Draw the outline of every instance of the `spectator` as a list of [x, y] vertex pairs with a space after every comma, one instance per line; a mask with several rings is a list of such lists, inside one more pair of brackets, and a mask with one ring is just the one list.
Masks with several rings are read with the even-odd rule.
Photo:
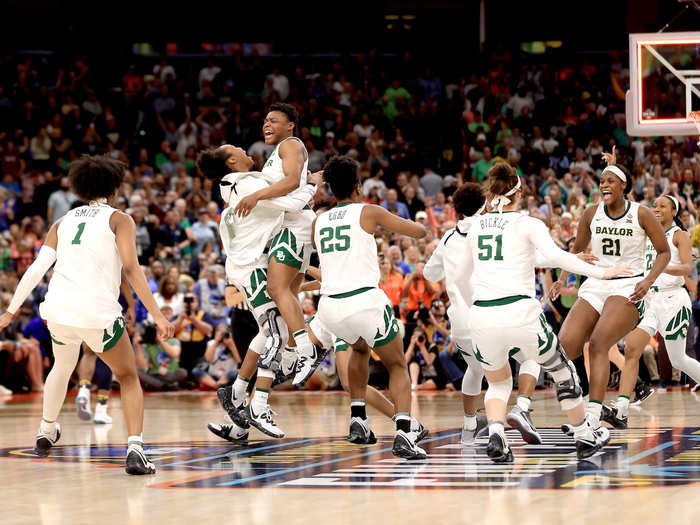
[[193, 289], [193, 293], [197, 296], [198, 302], [201, 306], [202, 310], [208, 315], [210, 324], [216, 327], [222, 323], [227, 323], [228, 319], [225, 302], [225, 294], [226, 280], [221, 276], [225, 275], [223, 267], [216, 265], [210, 265], [205, 271], [205, 277], [197, 281]]
[[380, 256], [380, 276], [379, 287], [384, 291], [391, 302], [398, 317], [398, 310], [404, 286], [404, 274], [393, 262], [390, 257]]
[[442, 177], [429, 168], [425, 168], [423, 176], [420, 177], [420, 185], [423, 190], [426, 197], [434, 198], [442, 189], [442, 183], [443, 185]]
[[406, 275], [411, 274], [411, 269], [409, 265], [403, 261], [400, 247], [394, 245], [389, 248], [389, 254], [392, 264]]
[[180, 366], [189, 372], [191, 372], [195, 365], [203, 356], [206, 349], [206, 339], [210, 336], [213, 331], [213, 325], [209, 316], [199, 307], [199, 303], [197, 297], [194, 293], [186, 293], [183, 300], [184, 308], [176, 317], [173, 322], [175, 330], [175, 336], [180, 342], [182, 350], [180, 358]]
[[205, 208], [200, 208], [198, 212], [198, 220], [192, 225], [191, 230], [195, 242], [194, 249], [194, 254], [196, 255], [200, 253], [205, 243], [209, 242], [213, 245], [216, 252], [219, 253], [218, 232], [218, 224], [212, 220], [207, 209]]
[[160, 282], [159, 288], [157, 293], [154, 293], [154, 298], [159, 308], [162, 309], [166, 306], [170, 307], [174, 316], [179, 316], [184, 310], [184, 294], [178, 291], [178, 280], [170, 276], [164, 276]]
[[390, 189], [386, 191], [386, 200], [381, 204], [384, 208], [404, 219], [411, 219], [410, 214], [407, 205], [399, 201], [398, 200], [398, 195], [396, 189]]
[[242, 359], [226, 324], [221, 324], [216, 328], [214, 338], [208, 342], [203, 361], [193, 369], [193, 374], [197, 380], [201, 389], [216, 390], [218, 386], [233, 382], [237, 375], [238, 368], [242, 363]]
[[48, 205], [47, 220], [49, 224], [52, 224], [65, 215], [70, 210], [77, 199], [77, 197], [69, 188], [69, 184], [68, 177], [62, 177], [60, 181], [60, 188], [51, 194], [48, 201]]
[[405, 353], [405, 359], [409, 369], [412, 390], [437, 390], [445, 388], [448, 384], [448, 389], [454, 390], [454, 386], [448, 383], [442, 371], [438, 354], [437, 347], [429, 345], [425, 334], [421, 327], [415, 327], [410, 338], [410, 342]]
[[494, 163], [491, 150], [488, 146], [483, 148], [483, 154], [482, 158], [475, 162], [474, 168], [472, 172], [472, 179], [477, 182], [481, 183], [485, 180], [488, 175], [488, 171]]
[[[139, 378], [144, 389], [151, 390], [170, 390], [175, 388], [187, 378], [187, 371], [179, 367], [178, 360], [181, 353], [180, 342], [174, 338], [167, 340], [156, 334], [155, 326], [146, 324], [143, 336], [139, 335], [134, 337], [134, 341]], [[167, 318], [171, 318], [172, 310], [167, 306], [160, 309]]]

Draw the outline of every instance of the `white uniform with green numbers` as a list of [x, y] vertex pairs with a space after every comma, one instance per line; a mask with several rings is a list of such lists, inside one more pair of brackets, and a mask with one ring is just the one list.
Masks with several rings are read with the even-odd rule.
[[[690, 297], [684, 286], [684, 277], [662, 273], [656, 280], [650, 289], [649, 296], [642, 320], [638, 325], [652, 337], [658, 330], [666, 340], [686, 339], [692, 313]], [[675, 225], [665, 231], [671, 254], [670, 266], [681, 265], [680, 252], [673, 242], [674, 234], [679, 231], [684, 235], [688, 235]], [[646, 275], [650, 271], [657, 254], [652, 243], [647, 240], [646, 247]]]
[[[640, 204], [627, 201], [625, 211], [620, 217], [614, 218], [609, 215], [605, 204], [601, 202], [598, 206], [590, 224], [592, 253], [598, 258], [596, 265], [605, 268], [617, 266], [625, 266], [631, 268], [634, 273], [630, 276], [611, 280], [587, 279], [580, 288], [578, 296], [587, 302], [600, 314], [607, 299], [612, 296], [619, 296], [628, 297], [632, 294], [637, 283], [643, 278], [645, 269], [645, 246], [647, 238], [646, 233], [639, 223], [638, 213]], [[636, 305], [642, 314], [645, 307], [644, 299]]]
[[[271, 243], [269, 258], [274, 258], [279, 262], [298, 269], [302, 272], [306, 271], [311, 250], [311, 228], [315, 215], [308, 205], [301, 210], [285, 212], [284, 221], [282, 227]], [[277, 144], [261, 172], [268, 182], [275, 183], [282, 180], [285, 176], [279, 151], [281, 144], [288, 140], [301, 140], [296, 137], [289, 137]], [[303, 166], [300, 181], [300, 189], [307, 184], [308, 153], [306, 153], [306, 159]]]
[[321, 295], [317, 315], [325, 328], [347, 343], [354, 344], [360, 337], [371, 347], [384, 346], [400, 333], [390, 301], [384, 292], [378, 287], [380, 274], [375, 237], [361, 228], [360, 219], [364, 204], [356, 203], [343, 203], [317, 217], [313, 239], [319, 255], [322, 276]]
[[46, 321], [55, 345], [78, 344], [83, 340], [95, 353], [108, 350], [117, 343], [124, 330], [125, 324], [119, 302], [122, 263], [116, 246], [115, 235], [109, 224], [111, 216], [117, 210], [105, 204], [93, 204], [72, 209], [62, 218], [57, 230], [57, 260], [45, 299], [40, 306], [40, 314]]
[[[259, 201], [248, 216], [242, 218], [233, 214], [235, 207], [242, 198], [268, 186], [270, 182], [259, 172], [230, 173], [221, 180], [222, 196], [229, 195], [228, 207], [222, 211], [219, 230], [226, 259], [226, 269], [227, 281], [245, 294], [246, 300], [257, 321], [269, 310], [276, 306], [267, 293], [267, 248], [271, 238], [280, 231], [285, 213], [303, 208], [313, 196], [316, 190], [314, 186], [307, 184], [283, 197]], [[262, 329], [251, 344], [251, 349], [260, 355], [265, 342]], [[225, 186], [227, 191], [222, 191]]]
[[557, 342], [556, 337], [543, 314], [541, 306], [535, 295], [535, 272], [537, 253], [554, 267], [603, 278], [604, 270], [584, 263], [574, 255], [559, 249], [554, 243], [545, 224], [541, 221], [518, 212], [491, 212], [473, 219], [469, 233], [469, 254], [474, 264], [472, 282], [474, 303], [470, 311], [470, 325], [476, 358], [485, 370], [499, 370], [507, 364], [509, 352], [523, 351], [526, 358], [542, 363], [555, 351]]

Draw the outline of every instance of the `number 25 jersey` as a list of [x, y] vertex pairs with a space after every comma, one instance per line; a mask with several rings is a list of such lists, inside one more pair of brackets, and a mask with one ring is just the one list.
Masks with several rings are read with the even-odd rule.
[[605, 268], [617, 266], [625, 266], [631, 268], [633, 272], [632, 276], [643, 275], [645, 268], [645, 247], [647, 238], [645, 230], [639, 224], [638, 214], [640, 205], [626, 200], [625, 212], [619, 218], [611, 218], [603, 201], [599, 204], [590, 224], [592, 253], [598, 258], [596, 265]]
[[322, 274], [321, 295], [336, 295], [367, 287], [377, 288], [380, 276], [375, 237], [363, 229], [360, 222], [361, 214], [365, 204], [359, 203], [342, 203], [319, 215], [315, 222], [314, 241], [318, 253]]

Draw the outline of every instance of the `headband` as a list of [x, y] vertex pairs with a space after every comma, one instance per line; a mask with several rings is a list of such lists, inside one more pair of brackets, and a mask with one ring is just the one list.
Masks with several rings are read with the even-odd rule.
[[676, 198], [670, 195], [667, 194], [662, 196], [665, 197], [672, 201], [672, 202], [674, 205], [676, 213], [677, 213], [680, 211], [680, 207], [679, 202]]
[[601, 178], [606, 171], [609, 171], [618, 177], [623, 183], [627, 183], [627, 178], [623, 171], [616, 166], [612, 165], [610, 165], [605, 168], [601, 174]]
[[509, 205], [512, 201], [508, 197], [516, 193], [521, 187], [521, 178], [518, 176], [516, 185], [513, 188], [503, 195], [498, 196], [493, 199], [490, 204], [492, 208], [497, 208], [499, 213], [502, 213], [504, 206]]

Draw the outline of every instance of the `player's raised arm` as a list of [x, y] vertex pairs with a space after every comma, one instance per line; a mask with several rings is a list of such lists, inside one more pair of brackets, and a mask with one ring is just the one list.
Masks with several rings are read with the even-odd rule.
[[422, 238], [427, 234], [424, 226], [414, 221], [405, 219], [393, 214], [381, 206], [373, 205], [367, 205], [362, 209], [361, 222], [362, 228], [369, 233], [374, 233], [378, 225], [392, 232], [418, 239]]

